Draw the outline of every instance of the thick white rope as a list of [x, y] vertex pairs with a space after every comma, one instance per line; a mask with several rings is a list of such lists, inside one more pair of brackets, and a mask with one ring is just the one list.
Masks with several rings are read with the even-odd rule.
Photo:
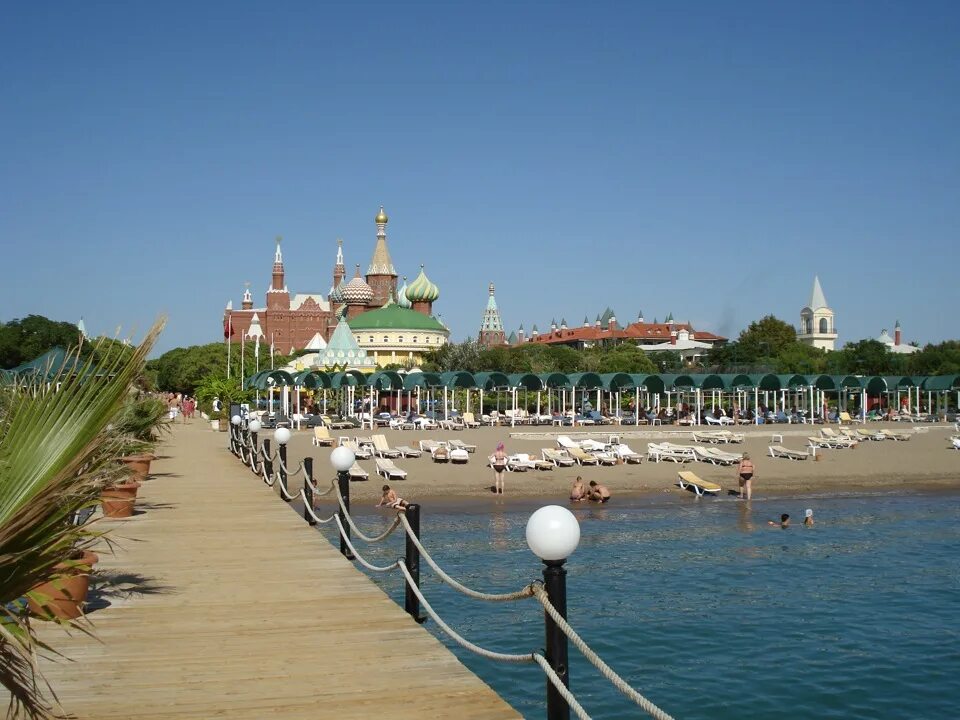
[[343, 525], [338, 515], [333, 515], [342, 539], [349, 550], [357, 561], [369, 570], [376, 572], [390, 572], [403, 564], [403, 560], [398, 560], [387, 566], [377, 566], [373, 565], [366, 560], [359, 554], [347, 535]]
[[281, 459], [279, 463], [279, 466], [283, 472], [287, 473], [288, 478], [292, 478], [305, 470], [302, 459], [300, 462], [298, 469], [292, 472], [289, 471], [285, 464]]
[[324, 496], [332, 493], [337, 486], [337, 482], [334, 478], [331, 482], [330, 486], [325, 490], [321, 492], [315, 486], [312, 491], [315, 498]]
[[429, 554], [413, 531], [404, 513], [398, 513], [399, 519], [402, 524], [407, 535], [417, 548], [422, 557], [440, 578], [444, 582], [464, 594], [479, 600], [492, 601], [512, 601], [534, 596], [533, 583], [515, 592], [500, 594], [485, 593], [471, 589], [454, 579], [443, 570]]
[[382, 541], [392, 534], [401, 523], [399, 516], [403, 514], [398, 512], [398, 516], [394, 521], [384, 532], [377, 536], [373, 537], [365, 535], [356, 525], [347, 509], [342, 495], [339, 490], [339, 486], [336, 487], [338, 502], [343, 512], [349, 526], [359, 538], [368, 543], [374, 543]]
[[556, 672], [550, 665], [546, 658], [538, 653], [534, 653], [533, 658], [551, 683], [557, 690], [580, 720], [590, 720], [590, 717], [576, 699], [572, 692], [564, 684]]
[[287, 489], [284, 483], [277, 483], [280, 489], [280, 493], [285, 501], [289, 501], [293, 500], [298, 496], [295, 494], [291, 495]]
[[541, 586], [536, 586], [533, 591], [535, 595], [556, 624], [588, 661], [623, 694], [638, 705], [646, 712], [658, 720], [673, 720], [672, 716], [662, 710], [629, 685], [626, 681], [603, 661], [574, 630], [550, 602], [545, 589]]
[[451, 628], [432, 608], [417, 586], [405, 565], [399, 560], [396, 565], [404, 575], [407, 581], [407, 585], [418, 598], [421, 604], [430, 616], [444, 632], [460, 645], [466, 649], [488, 659], [511, 663], [525, 663], [534, 662], [534, 654], [508, 654], [491, 651], [481, 647], [467, 640]]
[[314, 510], [307, 501], [305, 491], [301, 488], [301, 496], [304, 501], [304, 505], [305, 509], [312, 518], [315, 521], [321, 524], [327, 524], [334, 520], [339, 515], [336, 513], [325, 519], [320, 518], [315, 514]]

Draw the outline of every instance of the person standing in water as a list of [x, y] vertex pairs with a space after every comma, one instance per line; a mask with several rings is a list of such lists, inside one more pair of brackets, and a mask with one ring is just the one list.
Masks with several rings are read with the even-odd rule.
[[505, 487], [505, 473], [507, 465], [507, 457], [505, 453], [505, 448], [503, 442], [499, 442], [494, 453], [491, 460], [491, 464], [495, 474], [495, 483], [494, 492], [498, 494], [503, 494]]
[[744, 498], [744, 493], [746, 493], [746, 499], [750, 501], [752, 494], [751, 482], [755, 473], [755, 469], [749, 454], [745, 452], [737, 468], [737, 472], [740, 490], [739, 496], [740, 500]]

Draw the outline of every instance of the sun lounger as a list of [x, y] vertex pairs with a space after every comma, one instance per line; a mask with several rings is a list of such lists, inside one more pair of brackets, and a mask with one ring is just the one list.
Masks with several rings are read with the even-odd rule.
[[329, 415], [320, 415], [322, 421], [329, 429], [343, 429], [352, 428], [353, 424], [340, 419], [333, 420]]
[[697, 460], [716, 465], [731, 465], [739, 462], [742, 458], [742, 454], [727, 453], [716, 448], [695, 447], [694, 450]]
[[702, 496], [706, 493], [711, 493], [715, 495], [723, 489], [715, 483], [704, 480], [691, 471], [680, 471], [678, 474], [678, 484], [681, 489], [692, 488], [698, 496]]
[[806, 460], [810, 455], [806, 452], [792, 450], [780, 445], [770, 445], [768, 449], [770, 456], [774, 458], [782, 458], [801, 461]]
[[332, 446], [334, 441], [333, 437], [330, 435], [328, 427], [324, 426], [317, 426], [313, 428], [314, 432], [314, 436], [311, 443], [315, 446]]
[[387, 458], [378, 458], [375, 460], [378, 473], [386, 479], [391, 479], [404, 480], [407, 476], [407, 472], [397, 467], [391, 459]]
[[886, 438], [891, 439], [897, 441], [909, 441], [912, 436], [909, 432], [899, 432], [893, 431], [886, 429], [880, 431]]
[[684, 463], [694, 461], [696, 458], [692, 447], [682, 447], [674, 446], [668, 443], [650, 443], [648, 446], [648, 457], [658, 463], [663, 460], [667, 460], [674, 462]]
[[714, 444], [727, 443], [728, 441], [726, 436], [723, 431], [695, 431], [691, 433], [692, 440], [696, 443], [709, 443]]
[[450, 452], [448, 447], [443, 443], [431, 440], [423, 440], [419, 442], [421, 450], [426, 452], [430, 452], [432, 458], [434, 462], [448, 462], [450, 459]]
[[469, 462], [469, 454], [465, 449], [457, 448], [447, 448], [450, 461], [455, 464], [465, 464]]
[[619, 464], [620, 461], [618, 456], [614, 453], [610, 451], [603, 451], [599, 452], [588, 453], [593, 455], [601, 465], [605, 465], [610, 466]]
[[481, 423], [475, 419], [474, 413], [470, 412], [465, 412], [463, 415], [463, 422], [467, 428], [476, 428], [480, 427]]
[[859, 428], [856, 431], [856, 436], [861, 439], [877, 441], [882, 441], [887, 438], [883, 433], [875, 430], [870, 430]]
[[477, 446], [472, 444], [468, 444], [463, 441], [459, 439], [453, 439], [448, 441], [449, 446], [454, 449], [461, 449], [471, 453], [476, 452]]
[[354, 440], [342, 435], [339, 439], [338, 445], [347, 447], [353, 452], [356, 458], [365, 459], [369, 459], [372, 455], [372, 451], [366, 446], [361, 446]]
[[375, 454], [384, 458], [394, 458], [399, 457], [401, 453], [398, 450], [390, 448], [385, 436], [381, 434], [376, 434], [372, 436], [373, 445]]
[[843, 411], [839, 413], [839, 420], [842, 425], [844, 423], [849, 424], [863, 422], [859, 416], [852, 417], [847, 411]]
[[588, 452], [601, 452], [606, 450], [609, 444], [590, 439], [586, 439], [579, 442], [579, 447]]
[[565, 448], [566, 452], [580, 465], [597, 465], [601, 462], [596, 456], [583, 450], [577, 446], [572, 448]]
[[403, 458], [416, 457], [421, 457], [424, 451], [404, 445], [402, 445], [395, 448], [400, 454]]
[[369, 473], [367, 472], [355, 461], [349, 470], [348, 473], [351, 480], [369, 480]]
[[951, 437], [950, 440], [952, 449], [960, 450], [960, 437]]
[[568, 450], [572, 448], [581, 449], [579, 444], [575, 442], [565, 435], [559, 435], [557, 438], [557, 446], [565, 450]]
[[613, 452], [626, 463], [638, 464], [642, 463], [644, 456], [641, 454], [634, 452], [628, 445], [620, 443], [613, 446]]
[[857, 444], [857, 441], [846, 438], [838, 437], [830, 437], [822, 436], [807, 436], [810, 443], [818, 447], [830, 449], [845, 449], [853, 447]]
[[526, 453], [517, 453], [508, 457], [508, 465], [511, 458], [524, 465], [528, 469], [553, 471], [554, 463], [548, 461], [537, 459]]
[[556, 466], [561, 466], [566, 467], [573, 466], [576, 462], [574, 459], [561, 450], [557, 450], [550, 448], [544, 448], [541, 452], [544, 460], [551, 462]]

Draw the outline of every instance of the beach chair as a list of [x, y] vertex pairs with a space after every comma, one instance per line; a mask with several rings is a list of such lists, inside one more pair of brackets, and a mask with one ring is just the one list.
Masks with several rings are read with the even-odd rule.
[[463, 415], [463, 422], [467, 428], [479, 428], [481, 424], [480, 422], [476, 420], [472, 412], [465, 412]]
[[744, 442], [745, 437], [745, 433], [735, 433], [729, 430], [720, 430], [717, 434], [722, 436], [727, 444], [732, 443], [738, 444]]
[[557, 438], [557, 444], [559, 448], [566, 450], [570, 450], [571, 448], [582, 449], [580, 445], [572, 440], [566, 435], [559, 435]]
[[714, 444], [725, 443], [728, 441], [721, 431], [695, 431], [691, 433], [692, 440], [696, 443], [707, 443]]
[[465, 449], [459, 448], [447, 448], [449, 460], [454, 464], [465, 464], [469, 462], [469, 454]]
[[375, 460], [378, 474], [389, 480], [404, 480], [407, 476], [407, 472], [397, 467], [391, 459], [380, 457]]
[[446, 444], [432, 440], [423, 440], [419, 442], [421, 451], [430, 453], [434, 462], [448, 462], [450, 459], [450, 452]]
[[414, 448], [404, 445], [400, 445], [395, 447], [402, 457], [407, 458], [413, 457], [417, 458], [422, 456], [423, 452], [422, 450]]
[[578, 446], [582, 449], [588, 452], [601, 452], [606, 450], [609, 444], [591, 439], [586, 439], [579, 442]]
[[838, 416], [839, 422], [841, 425], [845, 423], [848, 424], [858, 423], [863, 422], [859, 416], [853, 417], [846, 411], [841, 411]]
[[874, 430], [870, 430], [859, 428], [855, 430], [857, 438], [875, 441], [882, 441], [886, 439], [886, 436], [881, 432]]
[[956, 450], [960, 450], [960, 437], [950, 437], [951, 448]]
[[400, 456], [400, 451], [395, 449], [390, 448], [385, 436], [382, 434], [376, 434], [372, 436], [373, 446], [375, 454], [383, 458], [395, 458]]
[[554, 466], [565, 467], [573, 466], [577, 462], [563, 451], [550, 448], [544, 448], [541, 452], [544, 461], [552, 462]]
[[361, 480], [365, 481], [369, 479], [369, 473], [362, 468], [356, 460], [349, 470], [348, 473], [350, 480]]
[[799, 461], [806, 460], [810, 455], [806, 452], [792, 450], [780, 445], [770, 445], [768, 449], [770, 456], [774, 458], [782, 458]]
[[911, 439], [912, 435], [907, 432], [900, 432], [884, 429], [880, 431], [886, 438], [894, 440], [899, 442], [908, 441]]
[[743, 456], [730, 453], [726, 453], [716, 448], [694, 447], [694, 453], [697, 460], [715, 465], [731, 465], [740, 461]]
[[674, 446], [669, 443], [648, 443], [648, 457], [658, 463], [662, 461], [668, 460], [672, 462], [684, 463], [696, 460], [696, 458], [692, 447], [682, 447]]
[[556, 466], [551, 462], [535, 458], [526, 453], [517, 453], [508, 457], [508, 466], [511, 458], [515, 459], [517, 463], [521, 463], [528, 469], [551, 471]]
[[722, 490], [721, 486], [709, 481], [704, 480], [691, 471], [680, 471], [678, 474], [678, 484], [681, 489], [685, 489], [689, 488], [693, 489], [697, 496], [700, 497], [707, 493], [715, 495]]
[[332, 419], [329, 415], [320, 415], [321, 421], [330, 429], [344, 429], [352, 427], [349, 423], [345, 423], [340, 420], [336, 420]]
[[565, 448], [565, 451], [580, 465], [600, 465], [600, 460], [593, 454], [585, 451], [578, 447], [574, 447], [572, 448]]
[[334, 441], [333, 437], [330, 435], [328, 427], [324, 426], [317, 426], [313, 428], [314, 434], [312, 441], [312, 446], [332, 446]]
[[613, 446], [613, 452], [623, 461], [630, 464], [638, 464], [642, 463], [644, 456], [641, 454], [634, 452], [628, 445], [620, 443]]
[[461, 449], [466, 451], [470, 453], [476, 452], [478, 446], [471, 444], [466, 443], [459, 439], [453, 439], [448, 441], [448, 445], [453, 449]]
[[620, 460], [618, 456], [614, 452], [605, 450], [605, 451], [594, 452], [590, 453], [597, 459], [600, 465], [612, 466], [619, 464]]

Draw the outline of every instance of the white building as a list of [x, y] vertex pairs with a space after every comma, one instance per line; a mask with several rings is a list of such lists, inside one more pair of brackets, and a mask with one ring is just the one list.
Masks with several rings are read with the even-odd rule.
[[891, 352], [901, 354], [912, 354], [920, 351], [921, 349], [914, 345], [906, 344], [902, 343], [902, 330], [899, 320], [897, 320], [895, 326], [893, 338], [889, 335], [886, 329], [883, 329], [880, 335], [875, 339], [886, 347]]
[[817, 348], [829, 351], [834, 351], [837, 337], [834, 321], [834, 314], [828, 305], [817, 276], [815, 276], [811, 297], [808, 305], [801, 310], [800, 328], [796, 340]]

